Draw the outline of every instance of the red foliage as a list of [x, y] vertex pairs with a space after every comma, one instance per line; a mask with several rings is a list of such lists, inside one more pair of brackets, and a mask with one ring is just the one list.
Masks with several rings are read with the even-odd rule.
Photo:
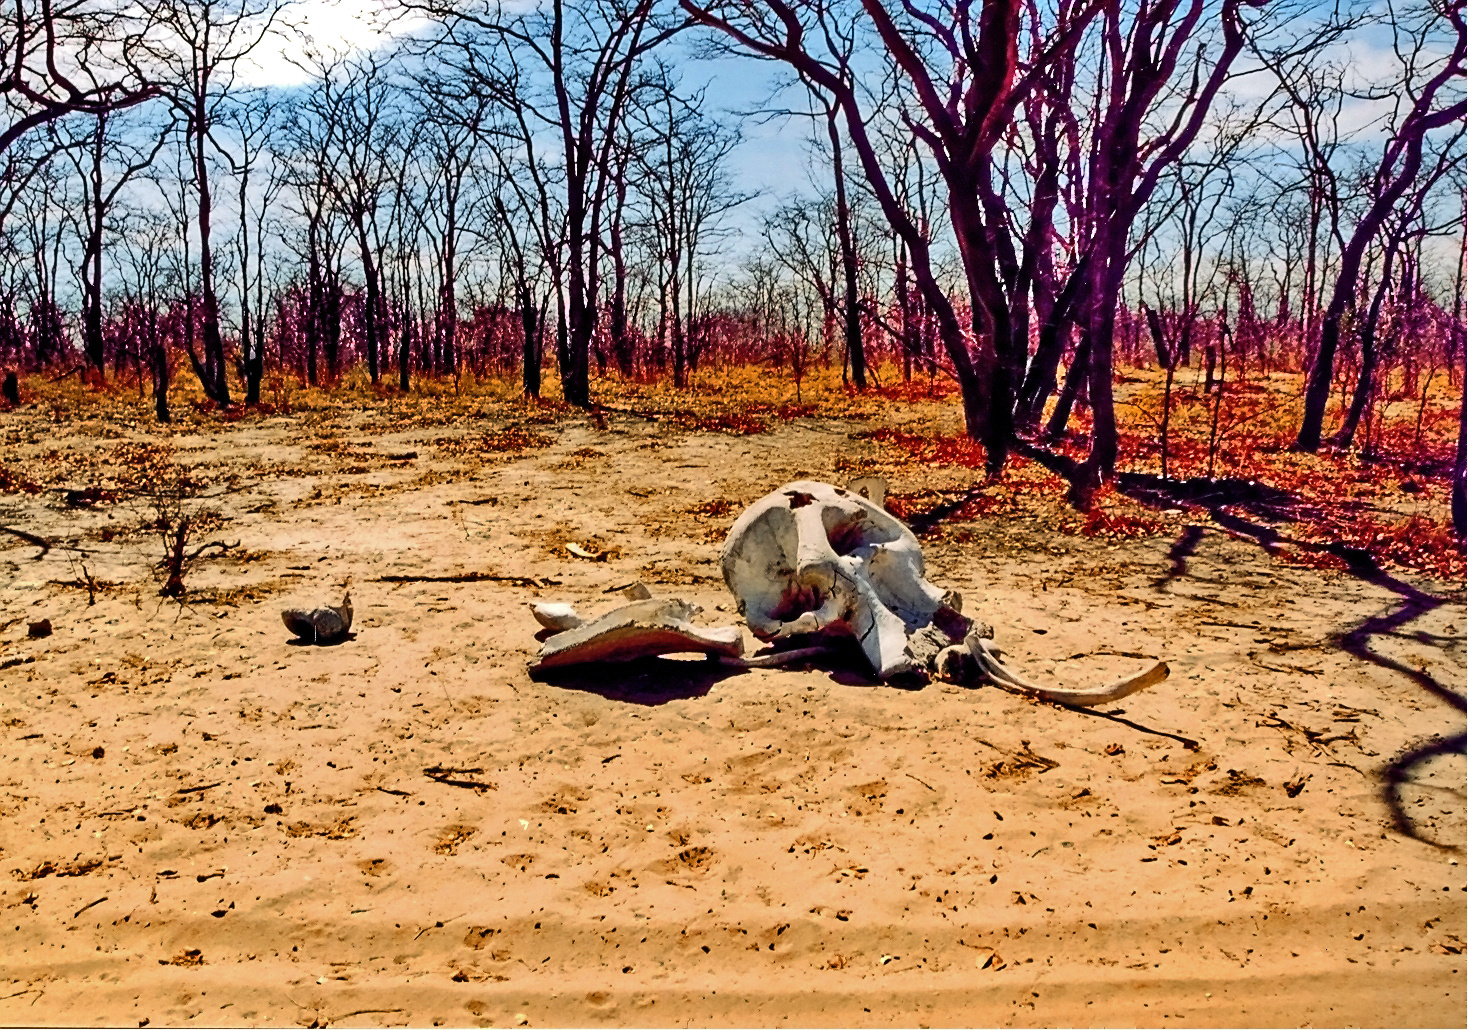
[[0, 466], [0, 493], [25, 493], [36, 494], [41, 492], [42, 488], [37, 484], [16, 473], [12, 472], [4, 466]]
[[892, 444], [904, 450], [913, 458], [924, 463], [978, 469], [984, 468], [986, 459], [983, 446], [965, 435], [956, 434], [928, 437], [898, 429], [881, 428], [862, 435], [862, 437]]
[[673, 421], [683, 428], [700, 431], [717, 432], [733, 435], [753, 435], [762, 434], [768, 431], [768, 424], [760, 419], [747, 414], [735, 412], [704, 415], [680, 414], [674, 417]]
[[[917, 378], [904, 382], [897, 382], [873, 388], [867, 392], [871, 395], [890, 401], [908, 403], [923, 401], [940, 401], [959, 395], [959, 389], [956, 382], [946, 377]], [[858, 394], [854, 387], [848, 387], [848, 394]]]

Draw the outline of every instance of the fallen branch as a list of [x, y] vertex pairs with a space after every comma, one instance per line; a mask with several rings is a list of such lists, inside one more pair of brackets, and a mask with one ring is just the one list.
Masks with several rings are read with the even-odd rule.
[[456, 583], [499, 582], [528, 587], [560, 585], [561, 581], [549, 579], [537, 579], [533, 577], [509, 576], [477, 572], [446, 575], [387, 575], [376, 578], [375, 582], [392, 583]]
[[406, 1011], [404, 1008], [385, 1008], [383, 1009], [364, 1009], [356, 1010], [338, 1015], [329, 1017], [328, 1024], [340, 1021], [357, 1015], [370, 1014], [383, 1014], [400, 1013]]
[[919, 783], [931, 791], [936, 792], [936, 788], [919, 778], [910, 773], [904, 774], [909, 778]]
[[211, 784], [179, 789], [174, 793], [181, 795], [202, 792], [213, 788], [222, 785], [222, 780]]
[[469, 768], [449, 768], [434, 766], [423, 769], [424, 774], [436, 782], [449, 786], [473, 789], [477, 791], [484, 790], [498, 790], [498, 785], [494, 782], [454, 778], [467, 775], [477, 775], [483, 773], [483, 769], [479, 767]]
[[1104, 719], [1122, 724], [1143, 733], [1165, 737], [1175, 740], [1189, 750], [1198, 750], [1200, 746], [1197, 741], [1178, 734], [1153, 728], [1111, 712], [1100, 711], [1090, 707], [1082, 707], [1060, 701], [1050, 701], [1058, 706], [1077, 713]]
[[73, 917], [74, 919], [78, 917], [84, 912], [91, 908], [108, 900], [106, 895], [87, 904], [75, 912]]

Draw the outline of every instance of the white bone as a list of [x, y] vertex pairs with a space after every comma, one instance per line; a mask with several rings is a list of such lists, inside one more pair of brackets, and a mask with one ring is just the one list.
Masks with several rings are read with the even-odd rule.
[[532, 614], [542, 627], [556, 632], [560, 632], [576, 628], [584, 624], [585, 620], [578, 614], [572, 605], [563, 603], [538, 603], [530, 603]]
[[908, 635], [929, 624], [943, 602], [942, 592], [926, 581], [920, 545], [909, 529], [875, 503], [853, 492], [810, 480], [787, 485], [752, 504], [733, 525], [721, 555], [724, 577], [753, 633], [764, 641], [804, 635], [855, 636], [878, 678], [886, 679], [915, 669], [906, 649]]
[[1041, 686], [1019, 676], [1001, 662], [999, 656], [1001, 652], [986, 639], [971, 633], [965, 643], [978, 665], [980, 675], [995, 685], [1050, 701], [1080, 707], [1090, 707], [1115, 701], [1161, 682], [1169, 676], [1170, 670], [1165, 662], [1159, 661], [1141, 672], [1097, 688], [1057, 688]]
[[540, 656], [530, 664], [530, 672], [585, 663], [630, 661], [638, 658], [677, 653], [700, 652], [716, 656], [739, 657], [743, 652], [742, 634], [737, 626], [704, 628], [691, 626], [689, 620], [702, 609], [675, 598], [637, 601], [614, 610], [600, 617], [549, 637], [542, 645]]

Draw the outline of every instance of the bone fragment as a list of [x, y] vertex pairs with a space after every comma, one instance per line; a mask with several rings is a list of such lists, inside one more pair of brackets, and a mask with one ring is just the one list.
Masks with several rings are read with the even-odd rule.
[[811, 646], [746, 657], [724, 658], [720, 659], [726, 664], [744, 668], [771, 668], [819, 657], [833, 653], [836, 649], [826, 646]]
[[309, 643], [321, 644], [330, 643], [345, 637], [350, 630], [353, 614], [349, 592], [344, 595], [342, 604], [336, 607], [326, 606], [310, 609], [288, 609], [281, 612], [284, 624], [295, 636]]
[[942, 681], [955, 684], [967, 684], [973, 682], [980, 676], [976, 661], [967, 647], [962, 645], [952, 645], [939, 652], [932, 664], [934, 675]]
[[1017, 675], [1001, 662], [999, 650], [986, 639], [971, 633], [965, 644], [977, 663], [980, 676], [995, 685], [1050, 701], [1080, 707], [1090, 707], [1112, 702], [1164, 681], [1171, 671], [1165, 662], [1157, 661], [1150, 667], [1139, 673], [1100, 687], [1088, 689], [1052, 688], [1033, 683]]
[[556, 634], [543, 642], [540, 656], [528, 666], [532, 672], [573, 665], [602, 662], [621, 662], [665, 654], [696, 652], [733, 658], [741, 656], [743, 651], [742, 634], [737, 626], [705, 628], [692, 626], [689, 621], [701, 609], [675, 598], [636, 601], [574, 628]]
[[906, 654], [916, 669], [935, 669], [938, 658], [944, 650], [956, 645], [961, 645], [963, 638], [962, 634], [956, 639], [937, 625], [930, 625], [919, 629], [908, 637], [906, 644]]
[[578, 614], [572, 605], [563, 603], [537, 603], [529, 604], [534, 617], [541, 626], [555, 632], [560, 632], [576, 628], [584, 624], [585, 620]]
[[857, 478], [850, 481], [846, 488], [849, 492], [863, 497], [877, 507], [885, 510], [885, 499], [888, 489], [887, 480], [879, 476], [867, 476]]

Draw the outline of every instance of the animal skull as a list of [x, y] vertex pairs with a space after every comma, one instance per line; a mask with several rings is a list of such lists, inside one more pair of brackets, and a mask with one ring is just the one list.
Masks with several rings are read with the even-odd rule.
[[788, 484], [751, 505], [732, 526], [721, 555], [724, 577], [750, 629], [760, 640], [773, 641], [800, 635], [855, 636], [877, 676], [883, 680], [905, 673], [932, 675], [953, 682], [986, 681], [1006, 689], [1070, 705], [1089, 706], [1112, 702], [1166, 679], [1168, 665], [1157, 661], [1140, 673], [1093, 689], [1054, 688], [1028, 682], [1003, 664], [990, 627], [960, 615], [958, 595], [945, 594], [926, 580], [920, 544], [910, 530], [881, 507], [881, 485], [858, 479], [846, 490], [810, 480]]
[[907, 646], [910, 635], [929, 625], [944, 604], [944, 593], [925, 580], [921, 545], [906, 526], [862, 495], [819, 482], [801, 481], [784, 486], [753, 504], [733, 525], [721, 554], [725, 582], [738, 599], [740, 612], [757, 638], [768, 641], [810, 634], [854, 636], [880, 679], [916, 670]]

